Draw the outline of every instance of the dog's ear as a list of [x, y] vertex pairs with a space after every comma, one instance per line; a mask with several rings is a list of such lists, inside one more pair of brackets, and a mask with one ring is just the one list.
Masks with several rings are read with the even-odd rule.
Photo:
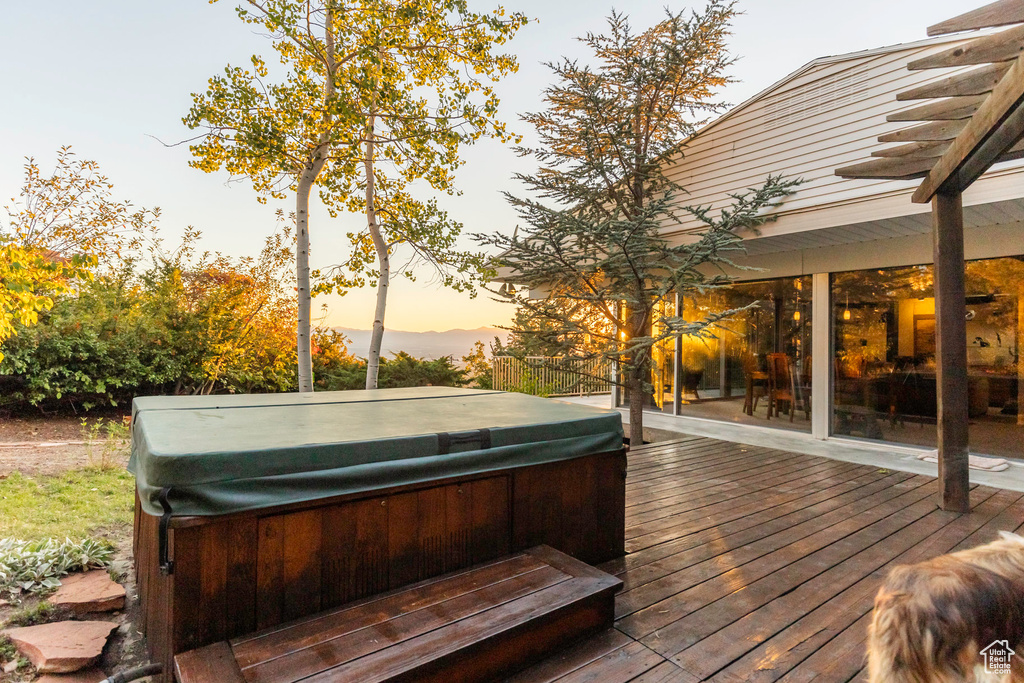
[[1018, 543], [1024, 544], [1024, 536], [1019, 535], [1015, 533], [1008, 531], [1000, 531], [999, 534], [1002, 540], [1011, 541]]

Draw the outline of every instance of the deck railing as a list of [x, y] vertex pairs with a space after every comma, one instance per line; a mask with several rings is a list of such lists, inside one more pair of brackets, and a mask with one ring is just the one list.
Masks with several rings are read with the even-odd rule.
[[584, 395], [611, 392], [610, 363], [605, 359], [573, 360], [566, 361], [557, 357], [531, 356], [520, 358], [509, 356], [495, 356], [492, 360], [493, 386], [496, 390], [509, 391], [545, 396]]

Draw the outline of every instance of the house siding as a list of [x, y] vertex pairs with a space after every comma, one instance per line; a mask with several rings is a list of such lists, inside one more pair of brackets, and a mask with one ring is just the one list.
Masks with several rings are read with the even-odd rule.
[[[945, 39], [815, 61], [708, 126], [682, 145], [682, 157], [672, 160], [669, 176], [687, 190], [677, 204], [725, 207], [732, 203], [729, 194], [760, 185], [770, 173], [804, 181], [777, 211], [779, 219], [761, 229], [759, 239], [794, 237], [789, 249], [822, 246], [813, 240], [799, 240], [800, 234], [840, 226], [849, 226], [843, 242], [898, 238], [929, 229], [920, 222], [930, 207], [912, 204], [909, 198], [920, 181], [847, 180], [834, 175], [835, 168], [867, 159], [880, 145], [877, 136], [916, 124], [884, 121], [887, 114], [917, 106], [921, 102], [896, 102], [896, 93], [973, 68], [910, 71], [905, 67], [909, 61], [947, 49], [965, 40]], [[1024, 160], [1001, 164], [976, 183], [965, 196], [965, 205], [972, 207], [1024, 197]], [[664, 225], [663, 234], [670, 239], [687, 240], [687, 234], [701, 228], [698, 220], [686, 216], [678, 223]], [[1006, 222], [1024, 219], [1012, 213], [994, 218]], [[975, 212], [970, 218], [975, 224], [988, 223]], [[773, 246], [774, 251], [785, 250], [781, 242]], [[897, 222], [909, 217], [910, 223]]]

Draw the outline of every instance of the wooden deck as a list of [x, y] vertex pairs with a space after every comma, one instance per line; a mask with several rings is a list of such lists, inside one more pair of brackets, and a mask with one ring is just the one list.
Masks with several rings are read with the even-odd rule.
[[910, 563], [993, 540], [999, 530], [1015, 530], [1024, 525], [1024, 493], [977, 486], [971, 492], [972, 512], [962, 515], [941, 511], [936, 504], [938, 489], [935, 478], [692, 436], [631, 451], [627, 479], [626, 556], [599, 566], [622, 579], [625, 586], [616, 598], [616, 627], [514, 677], [515, 682], [690, 683], [696, 681], [863, 681], [864, 642], [874, 594], [887, 571], [896, 564]]

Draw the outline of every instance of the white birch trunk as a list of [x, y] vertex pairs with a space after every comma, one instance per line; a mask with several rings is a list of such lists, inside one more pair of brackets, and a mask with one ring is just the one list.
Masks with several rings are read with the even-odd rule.
[[311, 349], [311, 302], [309, 252], [308, 210], [309, 198], [315, 177], [314, 169], [306, 169], [301, 173], [296, 194], [296, 229], [297, 233], [296, 256], [297, 302], [297, 341], [298, 387], [300, 392], [313, 392], [313, 384]]
[[384, 323], [390, 274], [389, 252], [378, 223], [375, 208], [374, 155], [374, 136], [375, 116], [372, 111], [368, 121], [364, 163], [366, 179], [366, 211], [367, 225], [378, 257], [379, 277], [377, 286], [375, 311], [368, 355], [368, 362], [365, 389], [374, 389], [378, 388], [378, 379], [382, 341], [385, 328]]
[[323, 129], [319, 135], [318, 142], [309, 163], [300, 172], [296, 195], [296, 221], [297, 337], [298, 390], [305, 393], [313, 392], [313, 379], [311, 352], [311, 296], [309, 254], [309, 198], [315, 182], [326, 163], [330, 150], [330, 129], [333, 123], [333, 116], [330, 109], [335, 92], [334, 80], [336, 67], [333, 27], [333, 11], [328, 7], [324, 28], [325, 45], [327, 59], [324, 89], [324, 104]]

